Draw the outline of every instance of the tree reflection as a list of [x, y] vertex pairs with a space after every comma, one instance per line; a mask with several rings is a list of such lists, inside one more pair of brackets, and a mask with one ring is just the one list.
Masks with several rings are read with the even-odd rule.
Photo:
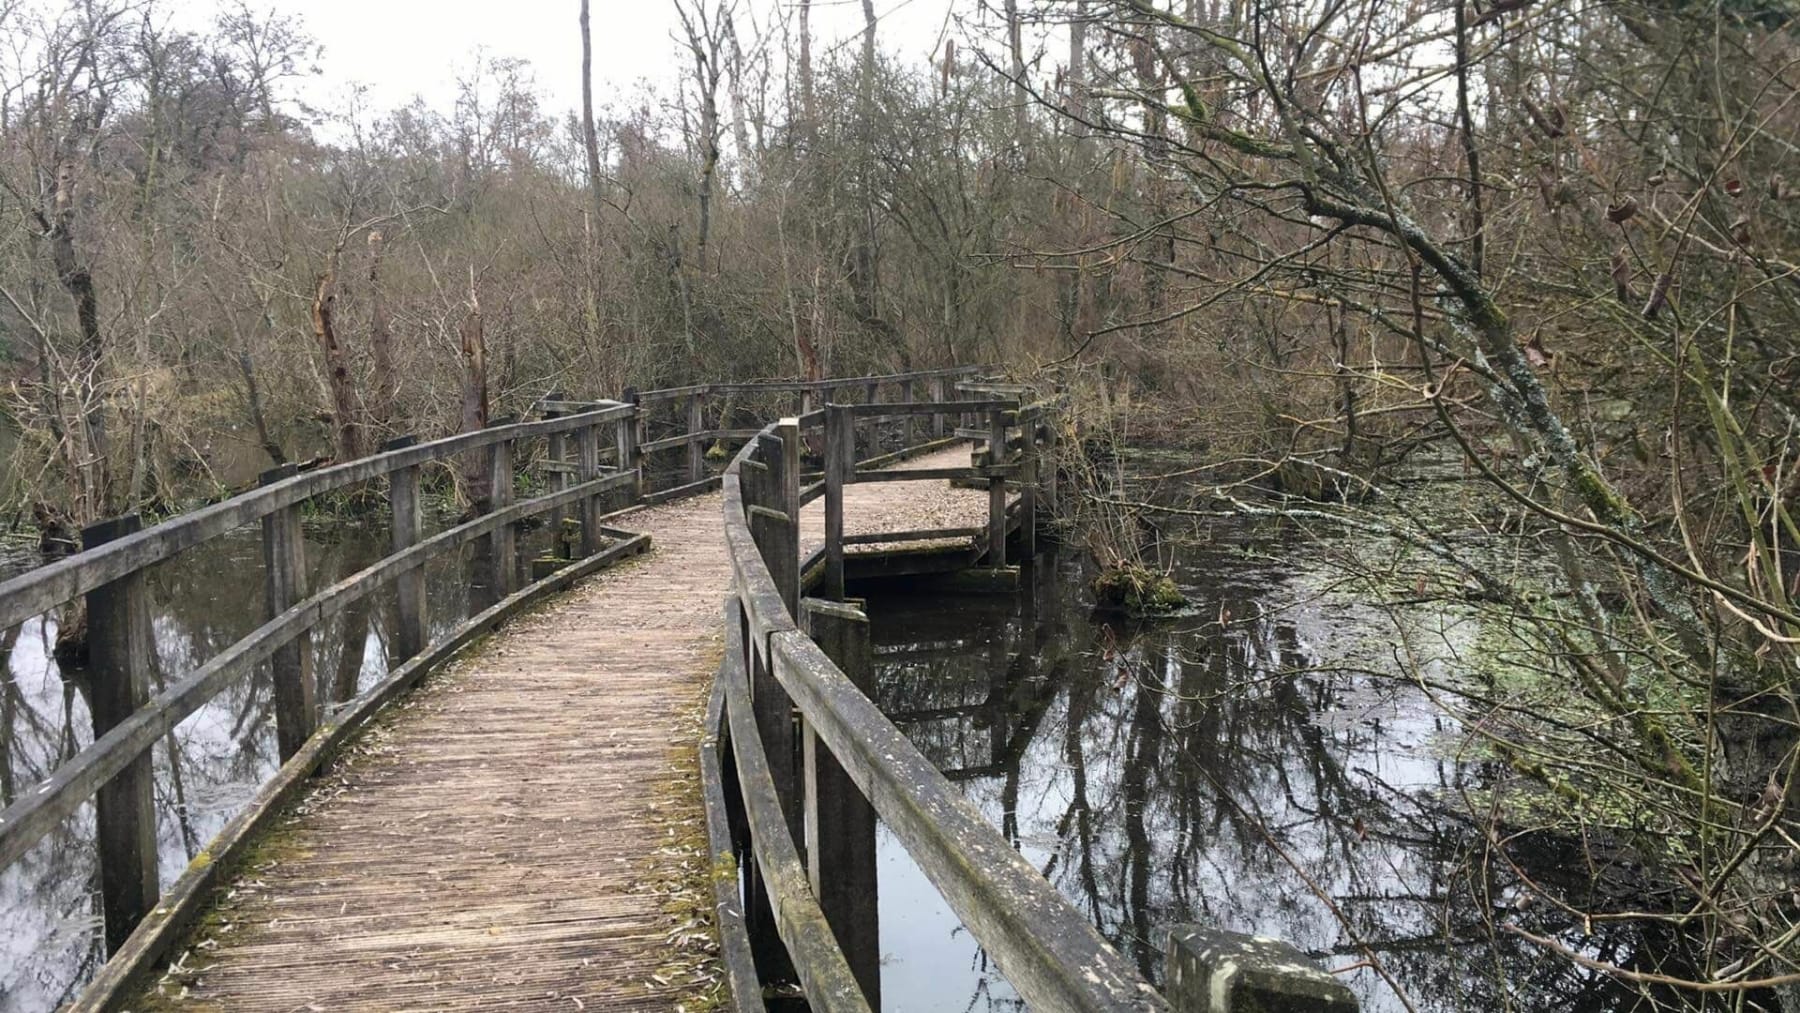
[[[1602, 974], [1554, 959], [1493, 928], [1515, 885], [1483, 854], [1489, 839], [1459, 799], [1497, 780], [1486, 764], [1453, 758], [1454, 724], [1413, 686], [1369, 667], [1351, 640], [1393, 637], [1380, 616], [1306, 600], [1286, 575], [1224, 547], [1190, 552], [1180, 576], [1205, 616], [1142, 630], [1090, 616], [1076, 567], [1043, 563], [1022, 600], [874, 599], [879, 703], [925, 753], [1153, 981], [1161, 977], [1160, 928], [1188, 920], [1287, 939], [1344, 973], [1373, 1010], [1632, 1010], [1637, 994]], [[1629, 968], [1636, 954], [1674, 944], [1598, 924], [1580, 947]], [[973, 982], [944, 981], [956, 995], [912, 996], [915, 1005], [999, 1005], [1000, 984], [984, 973]], [[923, 899], [883, 887], [884, 906], [918, 906]], [[895, 959], [945, 966], [947, 953], [900, 953]], [[939, 942], [948, 952], [974, 945], [965, 935], [944, 931]], [[1533, 856], [1552, 872], [1562, 859], [1548, 848]], [[1546, 932], [1571, 931], [1546, 914]]]

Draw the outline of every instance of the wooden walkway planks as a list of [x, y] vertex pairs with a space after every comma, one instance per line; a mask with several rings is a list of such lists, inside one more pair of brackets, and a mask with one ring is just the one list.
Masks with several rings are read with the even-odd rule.
[[[514, 622], [395, 707], [275, 829], [231, 887], [221, 893], [196, 940], [152, 994], [130, 1007], [261, 1011], [517, 1009], [576, 1011], [674, 1009], [718, 988], [708, 937], [710, 874], [694, 757], [702, 699], [720, 648], [720, 606], [730, 582], [717, 493], [633, 513], [619, 524], [652, 534], [653, 551], [590, 580], [550, 605]], [[926, 527], [983, 514], [986, 496], [933, 482], [849, 487], [845, 499], [851, 532]], [[916, 460], [913, 467], [940, 467], [968, 461], [962, 445]]]

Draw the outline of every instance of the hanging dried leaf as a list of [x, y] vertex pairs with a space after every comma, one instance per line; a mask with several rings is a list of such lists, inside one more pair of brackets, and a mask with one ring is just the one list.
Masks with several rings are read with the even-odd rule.
[[1557, 198], [1558, 182], [1547, 166], [1539, 166], [1536, 181], [1542, 199], [1547, 210], [1554, 210]]
[[1735, 198], [1741, 195], [1743, 191], [1743, 185], [1741, 179], [1734, 177], [1730, 177], [1724, 183], [1724, 190], [1730, 196]]
[[1547, 137], [1554, 138], [1563, 136], [1565, 119], [1560, 109], [1555, 106], [1551, 107], [1548, 113], [1533, 102], [1530, 98], [1526, 97], [1522, 100], [1529, 116], [1538, 129]]
[[1648, 300], [1642, 312], [1643, 317], [1648, 320], [1655, 320], [1666, 303], [1669, 290], [1672, 283], [1672, 273], [1664, 272], [1656, 278]]
[[1606, 211], [1606, 216], [1609, 221], [1616, 224], [1621, 224], [1634, 217], [1638, 210], [1638, 203], [1634, 197], [1627, 195], [1617, 203], [1609, 205]]
[[1523, 347], [1528, 363], [1535, 368], [1540, 369], [1550, 366], [1554, 359], [1554, 353], [1547, 351], [1541, 342], [1541, 335], [1535, 331]]
[[1611, 258], [1610, 275], [1615, 287], [1616, 298], [1623, 304], [1628, 304], [1634, 299], [1629, 283], [1632, 276], [1631, 266], [1625, 250], [1621, 249], [1614, 252]]
[[1741, 216], [1731, 224], [1730, 233], [1733, 241], [1740, 246], [1748, 246], [1751, 242], [1750, 219]]

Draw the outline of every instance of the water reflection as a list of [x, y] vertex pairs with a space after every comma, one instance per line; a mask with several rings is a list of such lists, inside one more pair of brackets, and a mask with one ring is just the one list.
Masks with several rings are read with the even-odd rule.
[[[1196, 617], [1139, 631], [1090, 616], [1079, 567], [1069, 560], [1039, 564], [1019, 598], [874, 597], [871, 605], [881, 706], [1023, 854], [1153, 981], [1161, 979], [1160, 927], [1187, 920], [1287, 939], [1343, 975], [1371, 1010], [1624, 1010], [1637, 998], [1604, 975], [1548, 958], [1492, 928], [1513, 895], [1482, 855], [1487, 840], [1460, 800], [1499, 776], [1481, 762], [1457, 762], [1455, 725], [1411, 683], [1394, 679], [1397, 633], [1390, 617], [1319, 593], [1316, 576], [1251, 558], [1232, 532], [1183, 550], [1176, 575], [1199, 608]], [[889, 1009], [1011, 1010], [1022, 1006], [889, 834], [880, 843], [885, 1006]], [[1453, 615], [1409, 616], [1410, 660], [1440, 675], [1472, 641], [1474, 620]], [[1575, 945], [1629, 967], [1641, 939], [1590, 937]], [[1552, 917], [1538, 931], [1565, 934]]]

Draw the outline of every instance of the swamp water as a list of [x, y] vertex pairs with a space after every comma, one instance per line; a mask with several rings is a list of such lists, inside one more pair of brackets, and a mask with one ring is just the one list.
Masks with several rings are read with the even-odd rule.
[[[1348, 981], [1368, 1011], [1532, 1010], [1541, 1013], [1641, 1010], [1641, 997], [1604, 974], [1543, 953], [1497, 927], [1516, 915], [1517, 880], [1497, 873], [1466, 802], [1502, 778], [1496, 766], [1466, 749], [1457, 721], [1403, 674], [1411, 663], [1435, 682], [1456, 680], [1478, 633], [1476, 618], [1451, 611], [1383, 611], [1358, 602], [1321, 558], [1331, 546], [1221, 521], [1183, 544], [1165, 545], [1193, 614], [1148, 626], [1096, 616], [1075, 552], [1040, 558], [1017, 596], [872, 595], [870, 606], [879, 704], [982, 813], [1154, 983], [1162, 980], [1161, 928], [1188, 921], [1287, 940]], [[888, 1010], [1013, 1010], [1025, 1007], [888, 831], [878, 831], [883, 1007]], [[1595, 958], [1630, 967], [1642, 948], [1668, 945], [1600, 925], [1592, 936], [1551, 913], [1534, 911], [1529, 927]], [[1532, 877], [1552, 879], [1573, 858], [1547, 845], [1527, 863]]]

